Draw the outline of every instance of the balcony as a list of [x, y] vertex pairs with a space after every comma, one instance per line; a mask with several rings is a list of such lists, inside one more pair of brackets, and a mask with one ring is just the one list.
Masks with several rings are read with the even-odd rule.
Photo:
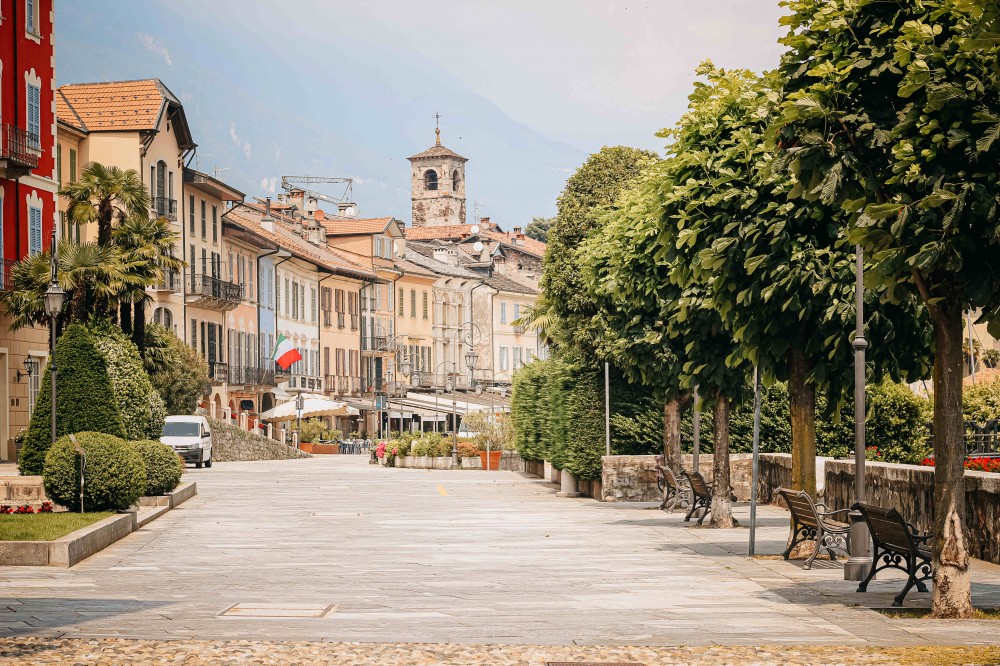
[[38, 136], [30, 133], [26, 130], [11, 124], [1, 124], [0, 129], [0, 178], [13, 180], [29, 174], [33, 169], [37, 168], [42, 151]]
[[222, 384], [229, 381], [229, 367], [227, 363], [217, 361], [209, 362], [209, 374], [211, 383], [216, 384]]
[[362, 391], [360, 392], [362, 396], [370, 398], [374, 395], [386, 396], [390, 398], [401, 398], [405, 397], [410, 388], [409, 382], [403, 381], [386, 381], [382, 378], [360, 378]]
[[205, 274], [195, 274], [191, 276], [187, 294], [189, 304], [201, 306], [224, 311], [235, 309], [241, 302], [243, 294], [243, 286], [231, 283], [214, 276]]
[[17, 262], [9, 259], [0, 259], [0, 289], [8, 289], [12, 288], [10, 272], [12, 268]]
[[177, 221], [177, 200], [159, 196], [152, 199], [153, 209], [156, 216], [165, 218], [170, 221]]
[[320, 392], [324, 391], [324, 381], [322, 377], [318, 377], [298, 374], [293, 374], [288, 377], [288, 389], [312, 391]]
[[388, 351], [387, 347], [388, 341], [386, 337], [372, 336], [363, 336], [361, 341], [363, 351], [371, 352]]
[[229, 369], [229, 383], [239, 385], [259, 387], [271, 387], [276, 386], [274, 369], [252, 366], [231, 366]]
[[179, 272], [174, 270], [166, 270], [163, 274], [163, 278], [157, 286], [157, 291], [175, 292], [181, 292], [182, 280]]

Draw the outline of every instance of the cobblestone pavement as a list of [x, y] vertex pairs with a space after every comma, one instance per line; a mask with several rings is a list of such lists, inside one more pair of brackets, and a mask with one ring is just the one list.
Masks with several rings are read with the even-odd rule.
[[401, 644], [299, 643], [252, 641], [167, 641], [120, 639], [0, 639], [0, 664], [183, 664], [188, 666], [234, 664], [298, 664], [350, 666], [544, 666], [548, 663], [579, 663], [585, 660], [613, 661], [638, 666], [685, 664], [716, 666], [743, 664], [794, 666], [882, 665], [953, 666], [968, 664], [983, 665], [1000, 663], [1000, 650], [983, 648], [763, 647], [690, 647], [668, 648], [634, 647], [605, 648], [595, 647], [567, 648], [554, 647], [440, 644]]
[[[136, 638], [134, 650], [165, 650], [178, 663], [240, 663], [240, 650], [268, 650], [280, 664], [315, 655], [319, 663], [350, 663], [352, 649], [377, 663], [543, 663], [540, 650], [563, 658], [612, 655], [613, 646], [696, 646], [633, 653], [638, 663], [726, 663], [713, 646], [746, 647], [739, 662], [770, 663], [751, 646], [769, 645], [785, 664], [838, 654], [820, 647], [847, 646], [852, 663], [895, 663], [883, 653], [864, 653], [869, 646], [988, 645], [1000, 641], [1000, 622], [988, 620], [961, 622], [886, 617], [864, 606], [888, 606], [903, 580], [891, 575], [872, 584], [870, 594], [855, 593], [856, 583], [844, 581], [839, 565], [821, 561], [809, 572], [782, 560], [745, 557], [748, 531], [693, 528], [647, 504], [619, 504], [556, 497], [552, 486], [522, 473], [380, 469], [353, 455], [312, 459], [218, 464], [211, 469], [190, 470], [185, 479], [197, 481], [200, 495], [72, 569], [0, 567], [0, 635], [12, 638], [0, 646], [8, 660], [27, 637], [61, 640], [32, 643], [29, 658], [121, 664], [114, 656], [86, 658], [87, 650], [132, 650], [121, 643], [89, 642], [99, 638]], [[758, 553], [780, 553], [787, 530], [787, 513], [762, 506]], [[976, 564], [974, 595], [979, 605], [1000, 607], [1000, 575], [996, 566]], [[928, 605], [928, 594], [910, 593], [907, 606]], [[747, 507], [738, 507], [745, 525]], [[331, 645], [295, 643], [322, 640]]]

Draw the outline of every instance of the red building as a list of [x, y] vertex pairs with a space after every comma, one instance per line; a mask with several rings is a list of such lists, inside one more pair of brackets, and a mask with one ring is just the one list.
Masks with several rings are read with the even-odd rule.
[[[58, 188], [55, 108], [53, 0], [0, 0], [0, 231], [1, 287], [7, 284], [10, 266], [18, 260], [48, 248], [58, 209], [56, 193]], [[0, 460], [11, 460], [13, 456], [13, 437], [26, 426], [39, 386], [39, 377], [25, 377], [24, 366], [25, 356], [37, 356], [42, 368], [48, 353], [46, 331], [37, 329], [9, 330], [9, 317], [0, 312], [0, 431]]]

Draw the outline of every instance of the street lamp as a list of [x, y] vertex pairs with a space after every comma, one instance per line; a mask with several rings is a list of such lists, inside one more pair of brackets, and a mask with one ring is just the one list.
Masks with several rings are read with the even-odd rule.
[[60, 287], [57, 280], [57, 251], [55, 241], [55, 235], [53, 231], [50, 255], [50, 284], [44, 296], [44, 304], [45, 312], [50, 316], [50, 368], [51, 440], [54, 445], [57, 436], [56, 427], [56, 383], [57, 369], [55, 353], [57, 326], [57, 318], [61, 312], [67, 294]]
[[[868, 344], [864, 336], [864, 312], [863, 251], [860, 245], [856, 245], [856, 329], [852, 346], [855, 352], [855, 500], [862, 503], [865, 499], [865, 383], [866, 377], [865, 354]], [[871, 563], [868, 531], [862, 517], [859, 512], [853, 510], [850, 514], [851, 527], [849, 545], [850, 556], [844, 567], [844, 580], [862, 580], [867, 576]]]
[[457, 424], [456, 403], [454, 391], [455, 388], [453, 380], [448, 380], [446, 383], [446, 391], [452, 394], [452, 422], [453, 438], [452, 461], [452, 468], [457, 467], [458, 463], [457, 440]]

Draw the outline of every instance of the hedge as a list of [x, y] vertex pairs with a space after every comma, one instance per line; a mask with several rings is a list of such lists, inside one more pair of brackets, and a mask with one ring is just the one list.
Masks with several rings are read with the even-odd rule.
[[[57, 410], [57, 436], [78, 432], [101, 432], [120, 437], [125, 437], [125, 431], [109, 377], [107, 363], [97, 347], [93, 335], [83, 324], [71, 324], [57, 340], [55, 355], [58, 365]], [[51, 411], [50, 370], [47, 364], [30, 422], [19, 457], [19, 470], [22, 475], [37, 475], [42, 474], [51, 439], [50, 415]]]
[[117, 326], [106, 320], [90, 326], [97, 347], [106, 360], [110, 379], [121, 415], [126, 437], [131, 440], [158, 438], [161, 434], [166, 415], [166, 408], [163, 400], [153, 386], [145, 370], [137, 347]]
[[[138, 501], [146, 488], [146, 473], [142, 457], [137, 449], [129, 443], [117, 437], [103, 433], [91, 432], [79, 432], [74, 437], [86, 454], [86, 466], [84, 472], [84, 508], [88, 511], [111, 511], [127, 509]], [[45, 492], [54, 502], [79, 511], [80, 474], [80, 456], [68, 435], [59, 439], [47, 453], [43, 470]]]
[[143, 496], [164, 495], [172, 491], [179, 485], [181, 477], [184, 471], [184, 463], [173, 449], [159, 441], [149, 440], [140, 440], [128, 442], [140, 455], [144, 465], [146, 480]]

